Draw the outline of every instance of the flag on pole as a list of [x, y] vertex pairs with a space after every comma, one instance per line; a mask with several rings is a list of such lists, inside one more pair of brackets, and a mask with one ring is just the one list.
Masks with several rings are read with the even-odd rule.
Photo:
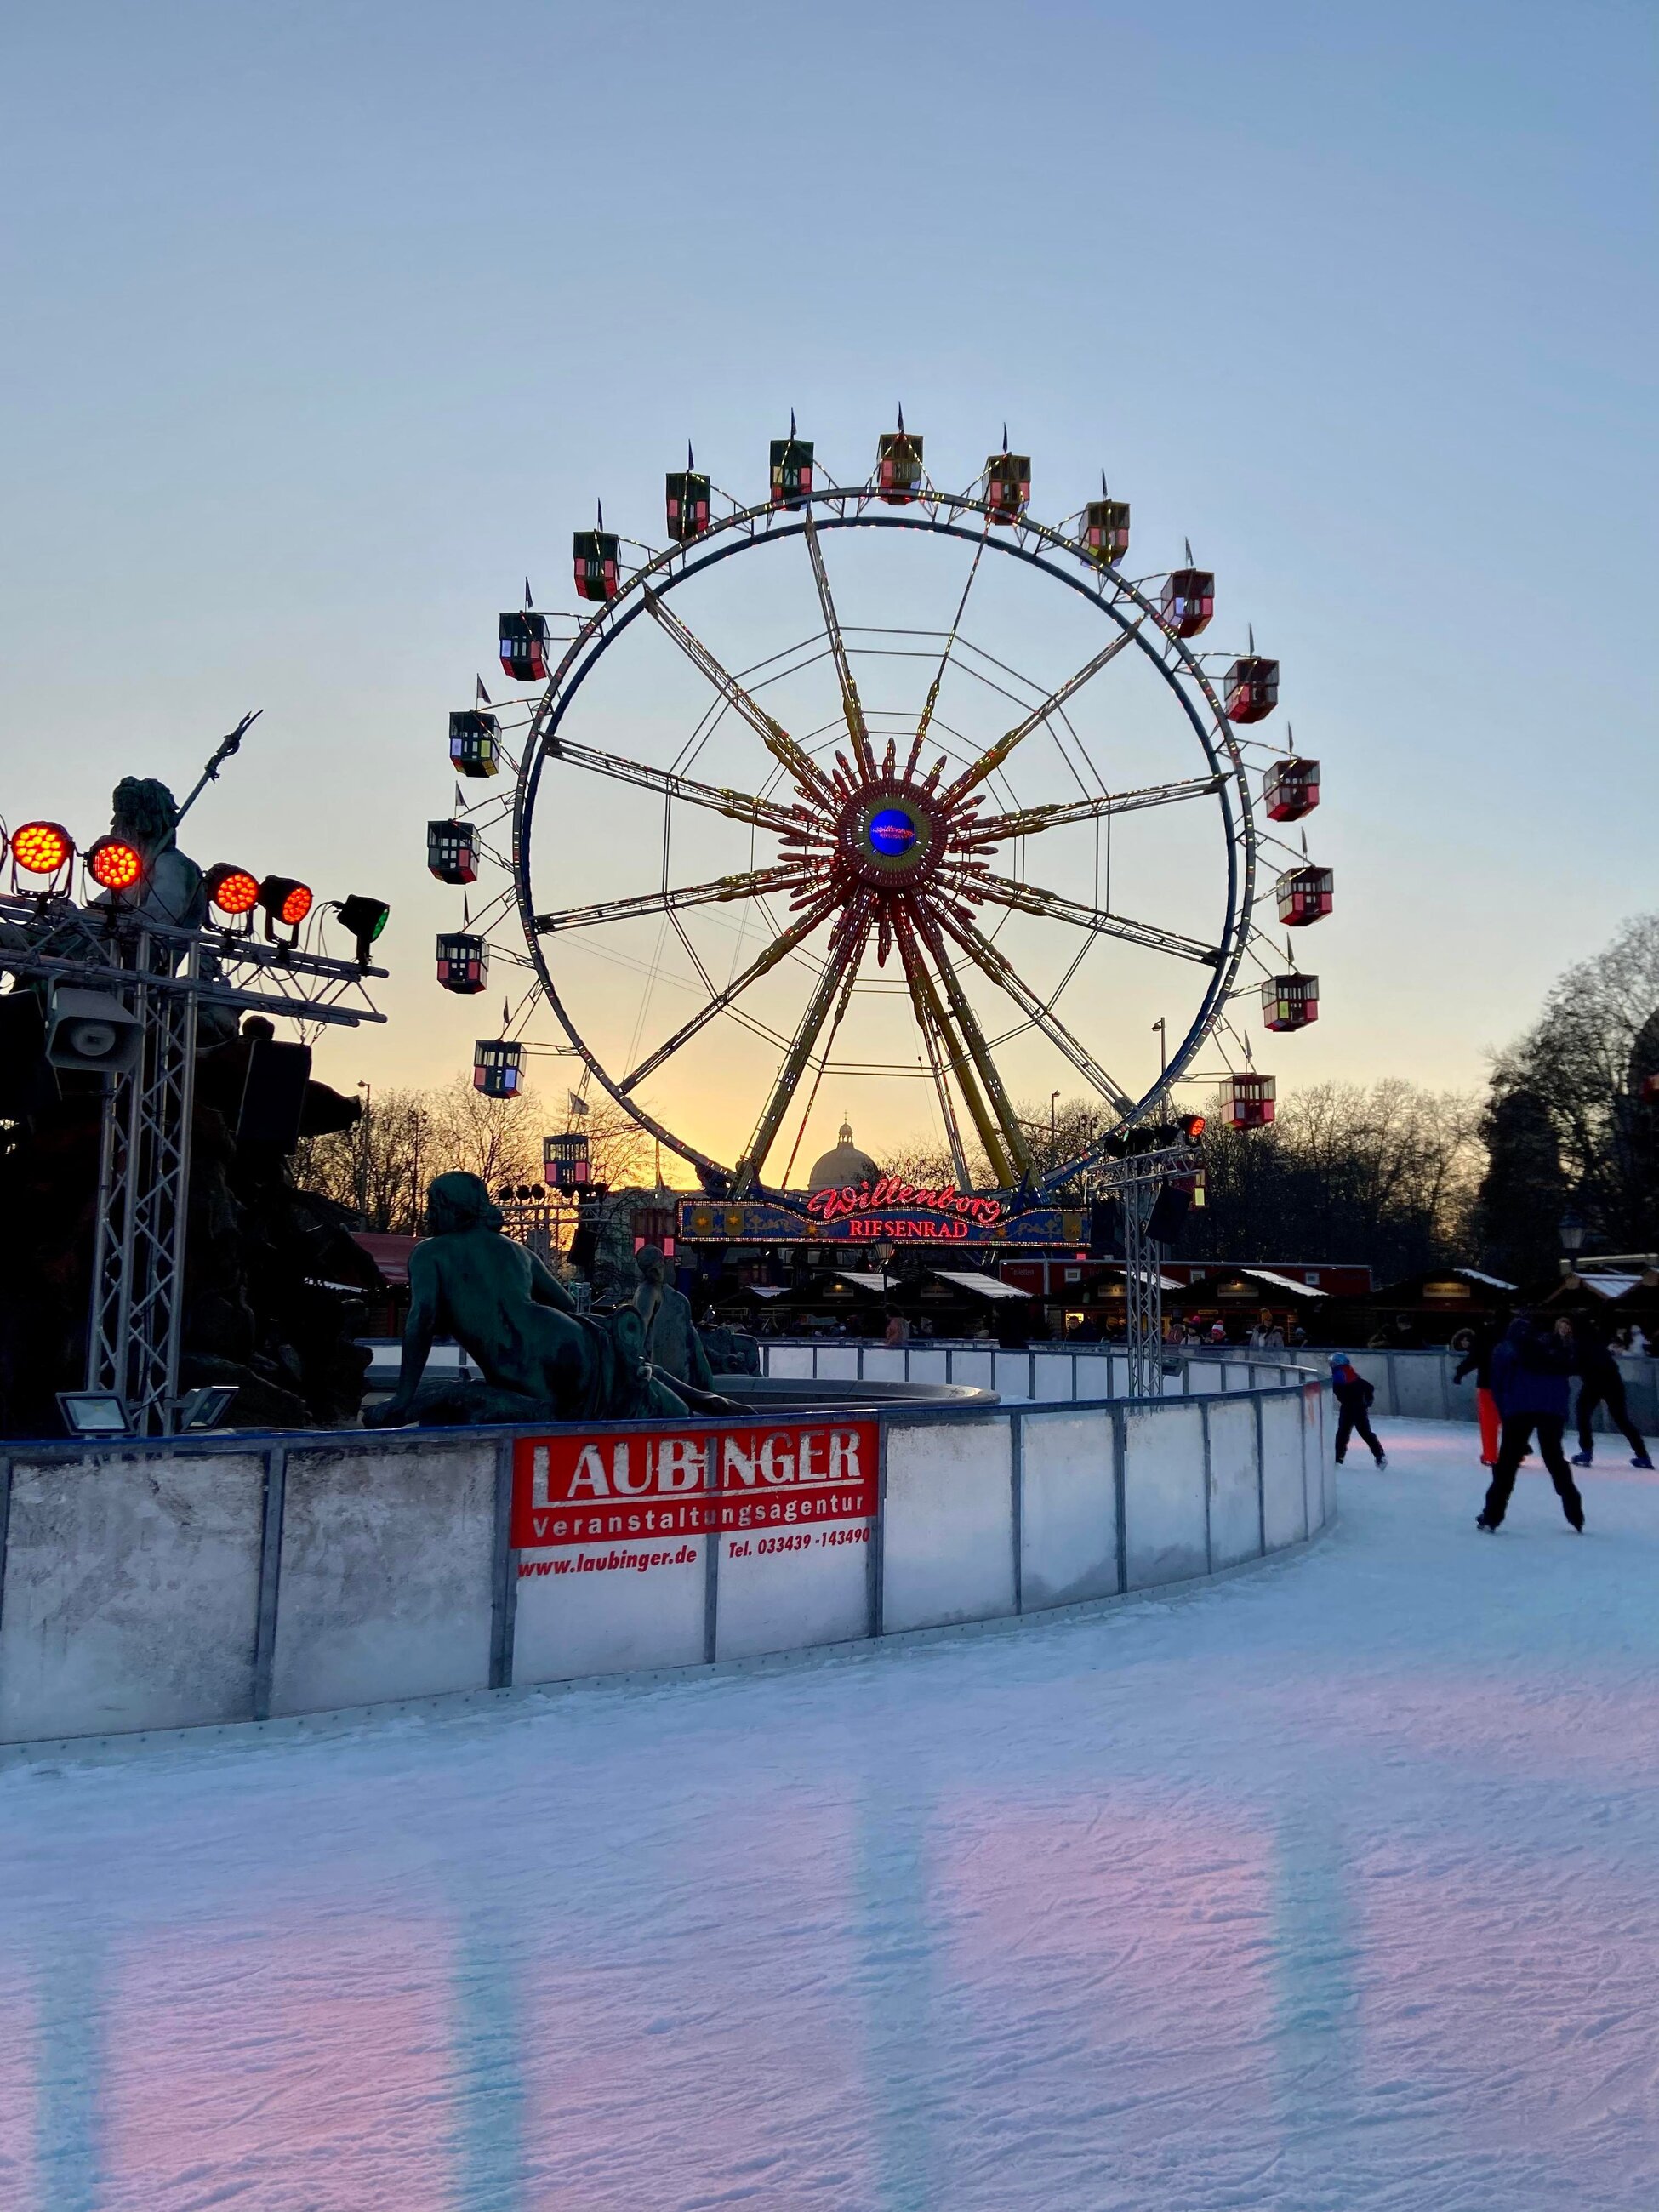
[[481, 676], [476, 678], [476, 702], [487, 707], [493, 706], [493, 702], [484, 686]]
[[568, 1092], [570, 1113], [574, 1116], [586, 1117], [589, 1112], [589, 1108], [586, 1100], [574, 1091]]

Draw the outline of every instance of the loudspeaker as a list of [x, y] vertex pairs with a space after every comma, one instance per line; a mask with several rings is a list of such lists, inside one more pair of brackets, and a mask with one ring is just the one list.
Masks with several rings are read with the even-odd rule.
[[1120, 1206], [1117, 1199], [1109, 1197], [1091, 1200], [1088, 1253], [1093, 1259], [1104, 1259], [1115, 1256], [1117, 1251], [1120, 1230]]
[[252, 1043], [236, 1131], [237, 1142], [266, 1146], [285, 1153], [293, 1151], [298, 1143], [312, 1062], [310, 1046], [258, 1037]]
[[0, 997], [0, 1120], [20, 1121], [47, 1109], [59, 1096], [56, 1073], [46, 1060], [46, 1014], [42, 1001], [33, 990], [15, 989]]
[[1175, 1241], [1191, 1206], [1194, 1189], [1189, 1180], [1183, 1179], [1165, 1183], [1158, 1195], [1148, 1222], [1146, 1234], [1154, 1242], [1168, 1244]]
[[132, 1072], [138, 1065], [143, 1051], [143, 1030], [137, 1018], [112, 994], [58, 984], [53, 988], [45, 1054], [52, 1066], [77, 1073], [119, 1075]]

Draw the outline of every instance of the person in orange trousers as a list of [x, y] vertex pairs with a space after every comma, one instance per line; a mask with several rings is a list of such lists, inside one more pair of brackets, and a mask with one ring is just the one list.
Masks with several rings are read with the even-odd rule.
[[1483, 1467], [1495, 1467], [1499, 1449], [1500, 1423], [1499, 1409], [1492, 1386], [1492, 1362], [1494, 1351], [1505, 1334], [1508, 1316], [1498, 1316], [1477, 1328], [1465, 1358], [1454, 1372], [1453, 1382], [1461, 1382], [1473, 1371], [1476, 1382], [1476, 1402], [1480, 1438], [1480, 1461]]

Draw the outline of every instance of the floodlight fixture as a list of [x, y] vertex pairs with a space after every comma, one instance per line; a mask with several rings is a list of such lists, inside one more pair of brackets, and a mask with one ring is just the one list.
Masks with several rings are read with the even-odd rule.
[[90, 878], [105, 890], [114, 892], [133, 890], [142, 886], [148, 870], [143, 853], [127, 840], [111, 834], [98, 839], [85, 854], [85, 866]]
[[128, 1436], [132, 1433], [132, 1419], [120, 1393], [112, 1390], [60, 1391], [56, 1395], [65, 1433], [75, 1438], [91, 1438]]
[[196, 1387], [184, 1395], [178, 1403], [177, 1421], [179, 1431], [209, 1430], [218, 1426], [238, 1393], [238, 1385], [208, 1384]]
[[266, 915], [266, 937], [275, 939], [275, 926], [279, 923], [289, 927], [294, 933], [290, 942], [297, 942], [299, 927], [311, 911], [314, 898], [310, 887], [298, 880], [273, 875], [265, 877], [258, 887], [258, 903]]
[[389, 905], [385, 902], [357, 894], [333, 904], [343, 925], [355, 939], [358, 965], [366, 969], [370, 963], [370, 947], [380, 935], [389, 917]]
[[50, 878], [55, 876], [71, 861], [76, 849], [71, 836], [61, 824], [46, 820], [33, 820], [21, 825], [12, 835], [10, 843], [13, 866], [28, 874]]
[[259, 900], [259, 882], [250, 871], [234, 864], [221, 863], [209, 870], [204, 882], [209, 903], [216, 913], [228, 920], [239, 920], [250, 915]]

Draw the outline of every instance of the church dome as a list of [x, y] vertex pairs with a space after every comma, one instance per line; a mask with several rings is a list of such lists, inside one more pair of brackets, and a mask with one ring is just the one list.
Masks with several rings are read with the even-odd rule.
[[844, 1120], [839, 1129], [837, 1146], [823, 1155], [811, 1168], [808, 1186], [809, 1194], [827, 1188], [856, 1187], [864, 1181], [877, 1181], [882, 1171], [873, 1160], [854, 1145], [851, 1126]]

